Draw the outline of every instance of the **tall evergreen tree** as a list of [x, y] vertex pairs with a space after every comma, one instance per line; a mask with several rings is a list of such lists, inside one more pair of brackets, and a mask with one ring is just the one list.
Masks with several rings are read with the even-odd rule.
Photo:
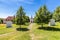
[[12, 23], [13, 22], [14, 25], [15, 23], [15, 14], [13, 17]]
[[60, 6], [58, 6], [54, 12], [53, 17], [56, 21], [60, 21]]
[[21, 6], [17, 12], [16, 15], [16, 23], [18, 26], [19, 24], [21, 29], [21, 26], [21, 25], [25, 24], [25, 13], [23, 7]]
[[3, 23], [3, 19], [1, 17], [0, 19], [0, 24], [2, 24]]
[[25, 16], [25, 22], [27, 22], [27, 24], [30, 20], [28, 16]]
[[40, 7], [38, 11], [37, 10], [36, 15], [34, 19], [35, 19], [35, 22], [40, 23], [42, 23], [42, 25], [43, 27], [43, 22], [44, 23], [48, 22], [51, 17], [50, 18], [51, 15], [49, 11], [47, 9], [45, 4], [44, 6]]

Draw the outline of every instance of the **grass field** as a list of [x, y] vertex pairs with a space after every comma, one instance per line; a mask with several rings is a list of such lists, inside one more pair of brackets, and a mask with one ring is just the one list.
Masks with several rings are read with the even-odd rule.
[[[14, 24], [13, 23], [13, 27], [11, 28], [6, 28], [6, 25], [4, 24], [0, 24], [0, 40], [32, 40], [31, 38], [32, 38], [30, 35], [30, 34], [32, 31], [32, 34], [31, 35], [34, 34], [33, 36], [34, 39], [33, 40], [60, 40], [60, 23], [58, 22], [56, 22], [56, 26], [52, 26], [48, 27], [48, 24], [44, 24], [44, 27], [43, 28], [39, 26], [41, 26], [41, 25], [34, 23], [33, 22], [31, 26], [33, 27], [31, 28], [33, 29], [27, 30], [23, 31], [25, 30], [18, 31], [15, 29], [19, 27], [18, 26]], [[22, 28], [28, 28], [29, 27], [28, 23], [27, 25], [22, 25]], [[30, 31], [31, 30], [31, 31], [30, 33]]]
[[[46, 29], [43, 28], [39, 29], [37, 29], [41, 26], [39, 25], [34, 23], [33, 26], [33, 30], [32, 28], [34, 35], [35, 33], [35, 38], [36, 36], [35, 40], [60, 40], [60, 28], [59, 30], [60, 26], [60, 22], [59, 24], [57, 21], [56, 26], [51, 26], [51, 29], [47, 29], [47, 28], [48, 27], [46, 23], [44, 26], [45, 28], [46, 26]], [[49, 26], [49, 28], [50, 28], [50, 27]]]
[[[15, 29], [20, 27], [18, 26], [14, 24], [13, 23], [13, 27], [11, 28], [6, 28], [6, 25], [4, 24], [0, 24], [0, 40], [30, 40], [29, 32], [27, 31], [18, 31]], [[22, 25], [22, 28], [24, 28], [28, 27], [28, 25]]]
[[[0, 24], [0, 34], [9, 33], [9, 32], [13, 32], [15, 30], [12, 28], [6, 28], [6, 25], [4, 24]], [[15, 24], [14, 26], [16, 26]]]

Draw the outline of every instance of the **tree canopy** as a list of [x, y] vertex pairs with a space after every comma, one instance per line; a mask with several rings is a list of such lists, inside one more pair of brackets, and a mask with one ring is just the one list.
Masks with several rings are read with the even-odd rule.
[[58, 6], [54, 12], [53, 14], [53, 18], [57, 21], [60, 21], [60, 6]]
[[49, 11], [48, 12], [47, 8], [45, 4], [44, 6], [40, 7], [38, 11], [36, 12], [35, 19], [34, 17], [35, 22], [39, 23], [44, 22], [48, 22], [51, 17], [51, 15]]
[[29, 17], [25, 15], [25, 13], [23, 7], [21, 6], [18, 10], [16, 14], [16, 24], [21, 25], [25, 24], [25, 22], [29, 22], [26, 20], [29, 20]]

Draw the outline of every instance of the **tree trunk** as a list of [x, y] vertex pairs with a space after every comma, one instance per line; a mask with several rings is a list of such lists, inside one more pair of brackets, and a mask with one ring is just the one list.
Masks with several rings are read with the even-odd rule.
[[43, 27], [43, 23], [41, 23], [41, 27]]
[[41, 18], [41, 27], [43, 27], [43, 22]]
[[21, 24], [20, 27], [21, 29]]

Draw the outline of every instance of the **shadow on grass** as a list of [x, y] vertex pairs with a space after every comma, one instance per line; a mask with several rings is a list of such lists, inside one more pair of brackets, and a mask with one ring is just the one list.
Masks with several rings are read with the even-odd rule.
[[60, 31], [60, 28], [48, 27], [40, 27], [37, 29], [39, 29], [50, 31]]
[[28, 31], [30, 29], [24, 28], [16, 28], [17, 31]]

